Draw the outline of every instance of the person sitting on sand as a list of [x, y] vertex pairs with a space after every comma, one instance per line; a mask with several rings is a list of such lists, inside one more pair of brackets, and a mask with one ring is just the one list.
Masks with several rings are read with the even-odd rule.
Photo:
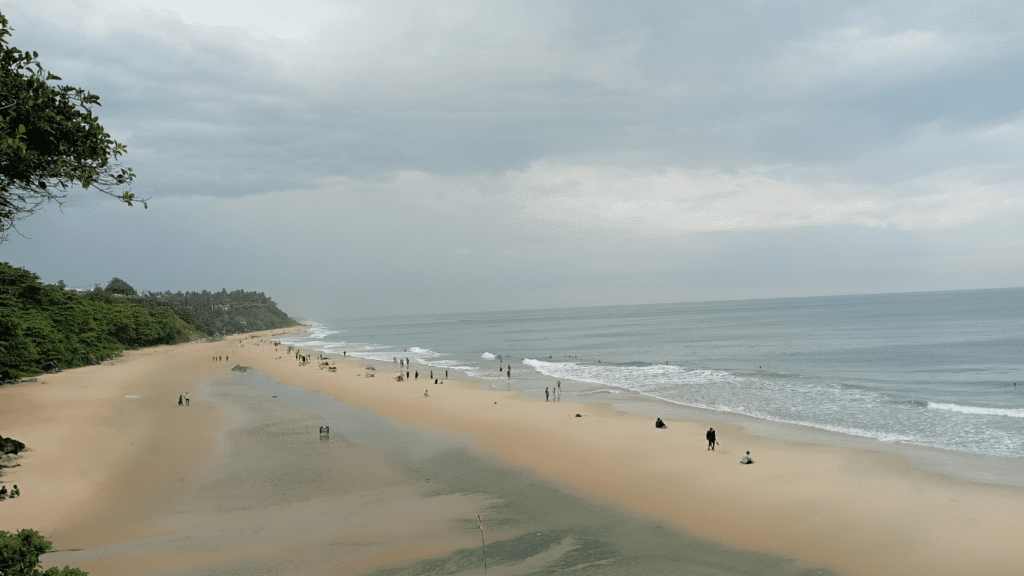
[[7, 495], [7, 490], [6, 486], [2, 486], [1, 488], [0, 486], [0, 501], [6, 499]]
[[654, 425], [656, 428], [661, 429], [667, 428], [667, 426], [660, 417], [658, 417]]
[[743, 457], [741, 459], [741, 464], [751, 464], [754, 462], [751, 458], [750, 453], [748, 450]]
[[10, 494], [10, 497], [13, 498], [20, 496], [20, 490], [17, 485], [13, 485], [13, 487]]
[[424, 397], [429, 397], [429, 391], [427, 390], [425, 390], [424, 395]]

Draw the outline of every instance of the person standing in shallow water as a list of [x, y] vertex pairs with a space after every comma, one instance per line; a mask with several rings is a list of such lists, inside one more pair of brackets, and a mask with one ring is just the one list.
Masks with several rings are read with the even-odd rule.
[[714, 451], [716, 442], [716, 434], [714, 428], [710, 428], [706, 434], [706, 438], [708, 441], [708, 450]]

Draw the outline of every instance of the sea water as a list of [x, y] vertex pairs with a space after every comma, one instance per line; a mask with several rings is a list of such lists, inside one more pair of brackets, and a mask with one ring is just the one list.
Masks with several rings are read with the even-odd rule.
[[613, 395], [628, 392], [675, 404], [732, 413], [874, 439], [1009, 458], [1024, 458], [1024, 289], [1007, 289], [664, 304], [323, 320], [301, 333], [282, 338], [282, 342], [336, 357], [344, 352], [391, 376], [399, 368], [392, 360], [409, 358], [412, 370], [443, 379], [445, 369], [482, 379], [496, 389], [520, 390], [535, 395], [561, 380], [571, 396]]

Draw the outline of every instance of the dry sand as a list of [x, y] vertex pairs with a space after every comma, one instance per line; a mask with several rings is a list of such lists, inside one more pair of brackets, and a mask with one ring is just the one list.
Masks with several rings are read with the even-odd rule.
[[[20, 485], [23, 497], [0, 504], [0, 530], [32, 526], [53, 538], [56, 549], [101, 548], [108, 558], [81, 556], [79, 565], [108, 573], [155, 572], [139, 568], [175, 565], [181, 574], [248, 555], [266, 560], [322, 552], [333, 544], [364, 541], [332, 556], [330, 567], [308, 565], [309, 571], [349, 574], [449, 553], [472, 545], [472, 532], [458, 521], [491, 504], [480, 494], [429, 494], [403, 471], [356, 446], [341, 446], [341, 460], [365, 462], [359, 469], [373, 472], [312, 498], [267, 502], [269, 494], [285, 494], [288, 487], [237, 486], [240, 479], [274, 466], [302, 466], [297, 447], [279, 450], [274, 460], [247, 470], [236, 454], [260, 454], [261, 437], [243, 424], [253, 417], [206, 397], [208, 385], [240, 362], [282, 383], [314, 390], [412, 426], [469, 435], [480, 449], [589, 497], [714, 543], [796, 559], [804, 567], [820, 566], [848, 575], [1019, 574], [1024, 563], [1018, 532], [1024, 507], [1022, 488], [965, 481], [920, 470], [893, 454], [765, 438], [748, 433], [739, 425], [713, 423], [724, 446], [710, 453], [702, 440], [709, 422], [668, 421], [669, 430], [654, 430], [648, 417], [622, 413], [602, 404], [534, 401], [515, 393], [483, 390], [477, 382], [450, 380], [436, 386], [423, 380], [395, 382], [396, 367], [377, 364], [377, 377], [367, 378], [358, 361], [335, 359], [336, 374], [312, 364], [300, 367], [292, 355], [271, 345], [265, 336], [133, 351], [112, 364], [41, 377], [44, 382], [0, 388], [0, 433], [23, 440], [32, 448], [2, 480]], [[189, 537], [208, 543], [188, 555], [172, 554]], [[177, 394], [192, 391], [192, 407], [177, 408]], [[744, 467], [737, 462], [744, 450], [751, 450], [757, 464]], [[327, 467], [319, 475], [353, 474], [351, 470]], [[403, 518], [400, 510], [417, 510], [414, 522]], [[213, 355], [230, 355], [229, 362], [211, 362]], [[738, 570], [718, 569], [721, 574], [758, 573]], [[287, 537], [296, 524], [310, 528]]]

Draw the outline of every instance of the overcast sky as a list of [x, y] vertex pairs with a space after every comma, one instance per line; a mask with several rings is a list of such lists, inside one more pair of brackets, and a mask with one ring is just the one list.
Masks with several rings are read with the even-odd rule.
[[129, 151], [124, 162], [139, 174], [133, 192], [151, 198], [148, 209], [130, 208], [91, 192], [75, 192], [62, 212], [54, 206], [24, 222], [10, 243], [0, 247], [0, 259], [72, 286], [92, 286], [118, 276], [140, 290], [254, 290], [266, 292], [293, 316], [325, 320], [343, 316], [1024, 286], [1024, 5], [1019, 2], [894, 1], [600, 2], [387, 2], [235, 0], [1, 0], [0, 10], [14, 26], [12, 45], [37, 51], [46, 69], [102, 97], [101, 122]]

